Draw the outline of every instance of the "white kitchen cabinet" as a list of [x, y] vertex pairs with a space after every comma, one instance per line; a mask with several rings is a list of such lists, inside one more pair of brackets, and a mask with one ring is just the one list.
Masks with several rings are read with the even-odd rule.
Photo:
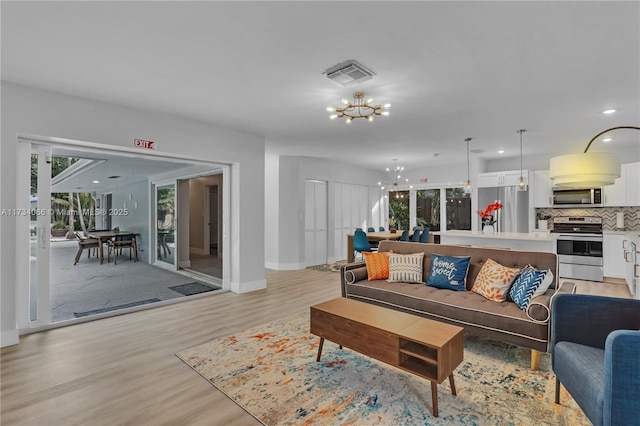
[[625, 234], [611, 234], [603, 233], [603, 271], [605, 277], [618, 278], [624, 279], [627, 278], [627, 264], [625, 260], [625, 250], [624, 243], [626, 239]]
[[626, 194], [627, 189], [626, 180], [626, 176], [624, 171], [624, 167], [621, 167], [621, 176], [615, 180], [614, 185], [603, 186], [603, 206], [616, 207], [625, 206], [627, 197]]
[[623, 165], [624, 170], [626, 175], [626, 193], [627, 195], [626, 206], [640, 206], [640, 161], [635, 163], [628, 163]]
[[[513, 186], [518, 186], [521, 174], [521, 170], [516, 170], [514, 171], [492, 172], [478, 174], [478, 180], [477, 187], [490, 187]], [[528, 184], [528, 171], [523, 169], [522, 174], [525, 180], [525, 184]]]
[[603, 205], [611, 207], [640, 206], [640, 163], [627, 163], [621, 165], [621, 176], [615, 180], [614, 184], [603, 187]]
[[638, 270], [640, 267], [639, 250], [638, 252], [639, 246], [632, 239], [626, 238], [624, 242], [625, 245], [624, 250], [624, 256], [626, 264], [625, 267], [625, 275], [626, 281], [633, 298], [640, 299], [640, 279]]
[[547, 208], [552, 207], [553, 187], [552, 181], [549, 177], [549, 170], [533, 171], [533, 181], [534, 203], [534, 207], [539, 208]]

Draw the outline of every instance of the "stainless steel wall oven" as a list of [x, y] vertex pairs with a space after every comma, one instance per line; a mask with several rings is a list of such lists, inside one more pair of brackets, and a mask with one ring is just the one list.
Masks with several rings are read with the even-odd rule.
[[560, 217], [554, 219], [554, 233], [559, 233], [556, 246], [559, 264], [559, 277], [570, 278], [597, 281], [603, 281], [603, 252], [602, 217]]

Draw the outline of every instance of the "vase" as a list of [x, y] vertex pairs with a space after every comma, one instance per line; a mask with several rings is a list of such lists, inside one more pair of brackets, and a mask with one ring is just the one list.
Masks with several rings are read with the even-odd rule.
[[486, 234], [492, 234], [494, 233], [494, 229], [493, 225], [485, 225], [483, 228], [483, 233]]

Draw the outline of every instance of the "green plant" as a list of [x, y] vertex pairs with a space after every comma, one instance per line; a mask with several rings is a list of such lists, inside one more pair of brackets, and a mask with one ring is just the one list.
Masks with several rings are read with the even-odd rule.
[[51, 229], [68, 229], [69, 226], [65, 221], [59, 220], [57, 221], [56, 221], [52, 224]]

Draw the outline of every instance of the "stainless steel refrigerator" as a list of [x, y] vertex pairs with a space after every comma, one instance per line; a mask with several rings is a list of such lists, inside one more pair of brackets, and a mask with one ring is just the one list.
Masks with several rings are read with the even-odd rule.
[[[506, 186], [502, 187], [496, 187], [478, 188], [478, 210], [484, 210], [490, 204], [499, 201], [504, 205], [498, 212], [496, 226], [496, 232], [504, 232], [529, 233], [529, 196], [528, 191], [518, 191], [518, 186]], [[480, 223], [478, 229], [482, 229], [482, 223], [480, 218], [476, 215]]]

